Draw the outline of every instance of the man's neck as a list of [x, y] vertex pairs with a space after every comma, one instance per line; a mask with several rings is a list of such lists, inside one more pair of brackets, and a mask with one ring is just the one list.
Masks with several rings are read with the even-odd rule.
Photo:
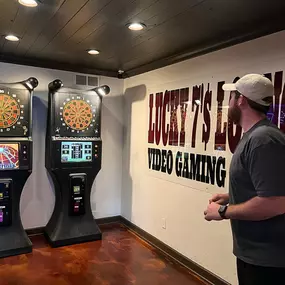
[[242, 119], [241, 124], [241, 126], [244, 132], [245, 132], [249, 131], [252, 127], [260, 121], [266, 118], [266, 116], [264, 115], [259, 114], [255, 113], [253, 113], [249, 116], [246, 116], [246, 119]]

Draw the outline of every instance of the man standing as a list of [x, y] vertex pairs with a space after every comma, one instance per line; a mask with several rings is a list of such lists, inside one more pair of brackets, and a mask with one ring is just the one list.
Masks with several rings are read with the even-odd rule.
[[213, 196], [204, 214], [206, 221], [230, 219], [233, 233], [234, 254], [237, 258], [238, 279], [240, 285], [272, 285], [285, 284], [285, 160], [285, 135], [274, 125], [267, 120], [266, 115], [273, 100], [274, 88], [270, 80], [259, 74], [248, 74], [233, 84], [224, 84], [223, 89], [230, 92], [229, 117], [234, 122], [242, 127], [244, 134], [236, 149], [232, 158], [229, 175], [229, 194], [217, 194]]

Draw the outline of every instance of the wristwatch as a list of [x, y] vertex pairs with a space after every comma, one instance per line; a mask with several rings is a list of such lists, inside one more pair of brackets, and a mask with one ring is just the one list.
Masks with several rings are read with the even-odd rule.
[[225, 219], [225, 215], [228, 207], [227, 205], [224, 205], [220, 206], [220, 207], [218, 211], [220, 215], [223, 219]]

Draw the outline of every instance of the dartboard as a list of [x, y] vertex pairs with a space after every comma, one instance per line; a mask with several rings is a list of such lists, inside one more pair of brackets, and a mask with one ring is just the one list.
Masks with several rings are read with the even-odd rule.
[[0, 168], [5, 169], [11, 169], [18, 168], [19, 166], [19, 165], [18, 144], [0, 144]]
[[89, 100], [85, 100], [82, 96], [78, 96], [74, 97], [68, 98], [63, 102], [63, 106], [60, 109], [60, 113], [62, 125], [64, 127], [71, 130], [71, 132], [83, 132], [87, 130], [92, 127], [95, 121], [95, 109]]
[[3, 135], [15, 136], [16, 135], [27, 135], [28, 131], [28, 122], [26, 118], [28, 117], [27, 97], [28, 93], [21, 91], [15, 91], [11, 89], [0, 88], [0, 136]]
[[16, 100], [12, 97], [8, 95], [4, 94], [0, 96], [0, 128], [9, 128], [15, 125], [17, 122], [20, 116], [20, 106]]

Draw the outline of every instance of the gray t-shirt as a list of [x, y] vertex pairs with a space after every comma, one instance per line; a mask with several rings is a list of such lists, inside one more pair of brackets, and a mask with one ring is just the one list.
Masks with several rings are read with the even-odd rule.
[[[264, 197], [277, 196], [285, 196], [285, 135], [266, 119], [260, 121], [247, 132], [244, 135], [237, 147], [231, 161], [229, 183], [230, 204], [239, 204], [247, 201], [256, 196]], [[285, 267], [285, 215], [280, 215], [273, 218], [261, 221], [253, 221], [231, 220], [234, 245], [234, 255], [245, 262], [259, 266], [280, 267]]]

